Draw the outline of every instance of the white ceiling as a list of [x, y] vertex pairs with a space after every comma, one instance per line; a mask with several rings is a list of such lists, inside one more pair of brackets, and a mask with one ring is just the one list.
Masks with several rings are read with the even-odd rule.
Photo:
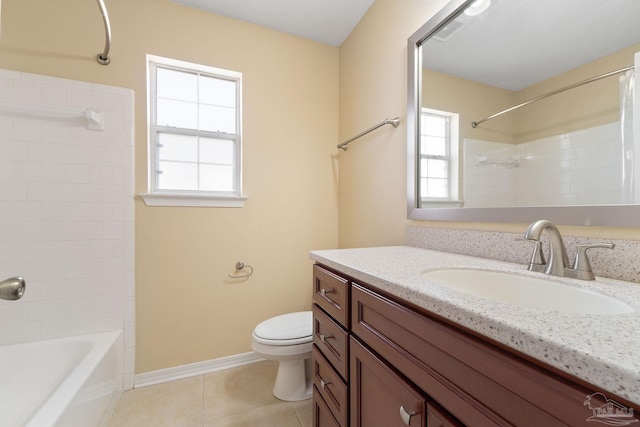
[[170, 1], [225, 16], [248, 22], [334, 46], [340, 46], [370, 7], [375, 0], [170, 0]]
[[518, 90], [640, 42], [640, 0], [492, 0], [490, 8], [482, 14], [472, 18], [460, 14], [462, 26], [445, 41], [428, 40], [423, 47], [423, 59], [425, 67], [466, 79], [512, 90]]
[[[489, 10], [473, 19], [462, 16], [463, 26], [444, 43], [428, 40], [423, 50], [423, 57], [428, 68], [499, 87], [517, 90], [636, 43], [640, 42], [640, 0], [492, 0]], [[340, 46], [368, 10], [375, 0], [168, 0], [176, 3], [259, 25], [334, 46]], [[436, 58], [437, 67], [430, 58]]]

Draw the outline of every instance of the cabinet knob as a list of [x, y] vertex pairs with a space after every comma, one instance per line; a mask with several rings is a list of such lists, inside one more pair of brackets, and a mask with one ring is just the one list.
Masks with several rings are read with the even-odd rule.
[[328, 335], [320, 334], [320, 338], [321, 342], [325, 343], [328, 339], [333, 338], [333, 336], [332, 335]]
[[321, 379], [320, 381], [321, 385], [321, 387], [323, 390], [327, 387], [326, 386], [331, 384], [331, 382], [325, 382], [325, 381]]
[[409, 426], [411, 421], [412, 417], [418, 413], [414, 411], [408, 411], [403, 407], [405, 406], [401, 406], [400, 409], [400, 415], [405, 425]]
[[323, 288], [320, 290], [320, 294], [324, 297], [326, 297], [327, 294], [335, 293], [335, 290], [333, 289], [328, 290]]

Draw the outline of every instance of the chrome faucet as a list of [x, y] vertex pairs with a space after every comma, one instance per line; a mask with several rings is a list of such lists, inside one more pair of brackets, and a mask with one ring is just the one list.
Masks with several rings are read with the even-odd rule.
[[570, 268], [568, 257], [564, 243], [557, 227], [551, 222], [547, 220], [538, 220], [530, 225], [524, 235], [524, 239], [540, 242], [541, 234], [546, 229], [549, 241], [549, 251], [548, 253], [549, 259], [544, 270], [545, 274], [557, 276], [564, 276], [563, 272], [565, 268]]
[[[595, 278], [586, 253], [588, 249], [595, 248], [605, 248], [612, 249], [616, 246], [611, 243], [602, 243], [582, 245], [576, 245], [578, 249], [573, 267], [569, 263], [567, 252], [561, 235], [558, 229], [551, 221], [545, 220], [538, 220], [530, 225], [524, 235], [524, 238], [517, 239], [526, 241], [534, 245], [534, 250], [527, 269], [531, 271], [543, 272], [549, 275], [574, 278], [584, 280], [594, 280]], [[546, 230], [547, 232], [549, 244], [548, 256], [549, 260], [546, 262], [542, 250], [541, 234]]]

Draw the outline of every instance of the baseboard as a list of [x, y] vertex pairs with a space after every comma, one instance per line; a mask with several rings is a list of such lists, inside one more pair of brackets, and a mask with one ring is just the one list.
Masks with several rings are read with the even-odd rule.
[[266, 360], [253, 352], [244, 353], [190, 364], [173, 367], [135, 375], [134, 380], [134, 388], [139, 388], [190, 377], [251, 364]]

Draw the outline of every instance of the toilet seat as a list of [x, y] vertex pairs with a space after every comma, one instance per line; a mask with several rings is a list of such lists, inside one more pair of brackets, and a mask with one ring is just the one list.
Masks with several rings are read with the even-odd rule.
[[260, 344], [279, 346], [296, 345], [311, 342], [312, 338], [313, 317], [312, 312], [308, 311], [301, 312], [289, 313], [277, 316], [264, 321], [257, 325], [253, 332], [253, 339]]
[[313, 392], [313, 385], [311, 360], [313, 343], [313, 315], [311, 311], [284, 314], [264, 321], [256, 326], [252, 334], [251, 347], [255, 354], [265, 359], [278, 362], [278, 369], [273, 389], [273, 393], [276, 398], [286, 401], [297, 401], [311, 399]]

